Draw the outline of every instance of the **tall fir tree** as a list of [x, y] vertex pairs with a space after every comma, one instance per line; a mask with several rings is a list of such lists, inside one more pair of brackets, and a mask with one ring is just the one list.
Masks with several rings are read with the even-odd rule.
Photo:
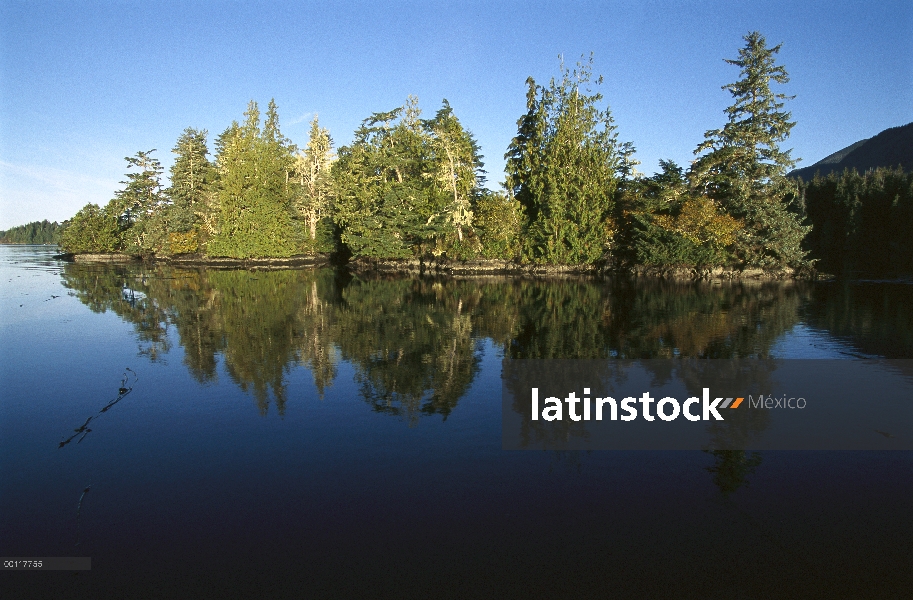
[[293, 217], [292, 195], [289, 180], [293, 165], [294, 146], [280, 133], [276, 104], [271, 100], [262, 129], [260, 122], [260, 113], [256, 102], [250, 101], [243, 126], [233, 123], [220, 137], [217, 143], [219, 153], [217, 160], [219, 171], [218, 230], [207, 246], [208, 255], [237, 258], [264, 257], [288, 257], [300, 251], [300, 236]]
[[163, 172], [160, 161], [151, 155], [156, 149], [145, 151], [139, 151], [134, 157], [125, 157], [129, 167], [138, 170], [126, 174], [127, 180], [119, 183], [125, 184], [125, 188], [114, 193], [118, 208], [122, 210], [120, 216], [126, 223], [131, 225], [151, 215], [159, 206], [163, 200], [162, 193], [161, 176]]
[[177, 156], [170, 170], [170, 186], [166, 192], [171, 201], [169, 224], [171, 233], [187, 233], [196, 230], [200, 225], [215, 178], [215, 168], [208, 158], [207, 131], [187, 127], [179, 138], [172, 150]]
[[330, 177], [332, 164], [335, 159], [333, 152], [333, 142], [328, 130], [319, 126], [318, 118], [316, 114], [311, 123], [308, 144], [303, 152], [298, 152], [295, 157], [294, 174], [298, 187], [296, 191], [295, 206], [299, 217], [304, 221], [305, 235], [308, 245], [312, 250], [321, 251], [332, 250], [318, 241], [318, 227], [324, 219], [331, 216], [331, 204], [332, 190]]
[[407, 146], [401, 133], [404, 128], [399, 122], [403, 109], [401, 107], [390, 111], [375, 113], [365, 120], [356, 131], [353, 144], [339, 148], [339, 158], [332, 170], [334, 192], [336, 203], [334, 219], [341, 230], [341, 240], [356, 257], [361, 256], [376, 258], [407, 258], [413, 255], [412, 246], [416, 239], [420, 223], [412, 206], [414, 198], [402, 193], [403, 183], [409, 179], [404, 173], [403, 149]]
[[[527, 114], [518, 121], [518, 135], [512, 142], [506, 155], [507, 184], [515, 196], [526, 208], [529, 221], [525, 251], [526, 256], [538, 262], [565, 264], [592, 263], [602, 259], [611, 248], [613, 196], [619, 179], [619, 170], [630, 162], [624, 160], [617, 139], [616, 128], [609, 109], [602, 107], [603, 95], [589, 89], [592, 76], [592, 57], [588, 63], [579, 63], [573, 72], [561, 65], [561, 80], [552, 79], [547, 87], [537, 85], [532, 78], [528, 79]], [[602, 84], [601, 76], [594, 84]]]
[[464, 231], [471, 230], [473, 223], [473, 209], [485, 180], [479, 147], [470, 132], [464, 129], [458, 118], [454, 114], [449, 102], [445, 99], [440, 110], [436, 114], [434, 119], [425, 122], [425, 129], [431, 133], [432, 145], [438, 166], [437, 180], [447, 198], [443, 216], [447, 226], [452, 228], [459, 243], [463, 242]]
[[121, 242], [119, 250], [134, 254], [150, 254], [160, 250], [167, 230], [164, 213], [166, 199], [161, 182], [162, 168], [159, 160], [151, 156], [156, 149], [140, 151], [133, 157], [125, 157], [129, 168], [135, 170], [126, 174], [127, 181], [120, 182], [125, 185], [124, 189], [115, 192], [115, 196], [105, 208], [105, 212], [119, 218]]
[[793, 97], [771, 91], [771, 83], [784, 84], [790, 80], [785, 68], [774, 61], [782, 45], [768, 48], [764, 37], [756, 31], [744, 36], [745, 43], [737, 59], [726, 59], [726, 63], [739, 67], [741, 79], [722, 87], [732, 95], [734, 103], [725, 110], [729, 120], [722, 128], [708, 131], [695, 152], [700, 157], [693, 163], [689, 177], [699, 193], [705, 194], [718, 203], [730, 216], [743, 222], [744, 226], [736, 235], [734, 254], [743, 265], [757, 267], [802, 266], [806, 254], [802, 249], [802, 241], [810, 228], [802, 225], [800, 216], [789, 209], [789, 204], [797, 195], [796, 183], [785, 176], [795, 163], [788, 150], [781, 150], [779, 144], [786, 140], [795, 123], [790, 120], [791, 114], [783, 110], [786, 101]]

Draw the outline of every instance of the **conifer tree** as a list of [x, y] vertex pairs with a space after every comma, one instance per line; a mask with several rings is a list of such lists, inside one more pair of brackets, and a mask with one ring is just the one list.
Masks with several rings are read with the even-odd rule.
[[403, 111], [402, 107], [390, 111], [374, 113], [356, 130], [353, 144], [339, 148], [339, 158], [332, 170], [336, 202], [335, 219], [341, 230], [341, 239], [355, 256], [365, 256], [377, 258], [405, 258], [413, 256], [412, 246], [421, 236], [419, 230], [421, 224], [415, 206], [417, 198], [408, 192], [411, 182], [407, 171], [408, 128], [399, 120]]
[[60, 238], [59, 246], [64, 252], [77, 253], [111, 253], [119, 251], [121, 247], [120, 228], [117, 215], [111, 213], [94, 204], [87, 204], [70, 219], [64, 223]]
[[170, 170], [171, 186], [165, 191], [172, 202], [169, 218], [170, 232], [185, 233], [195, 230], [199, 225], [215, 175], [214, 167], [208, 158], [207, 131], [187, 127], [181, 135], [172, 151], [177, 157]]
[[209, 255], [235, 258], [291, 256], [299, 250], [300, 239], [292, 217], [293, 207], [289, 179], [292, 168], [294, 146], [280, 133], [276, 104], [271, 100], [262, 129], [260, 125], [260, 113], [256, 102], [250, 101], [243, 126], [233, 123], [220, 137], [217, 143], [219, 151], [217, 159], [219, 171], [219, 212], [218, 231], [206, 248]]
[[743, 222], [744, 226], [737, 234], [734, 250], [736, 257], [745, 265], [763, 267], [799, 266], [804, 263], [805, 252], [801, 248], [802, 241], [809, 229], [801, 224], [800, 217], [789, 209], [789, 203], [797, 194], [796, 184], [785, 175], [795, 164], [788, 150], [781, 150], [779, 144], [786, 140], [795, 123], [790, 120], [791, 114], [783, 110], [785, 101], [792, 98], [771, 90], [771, 83], [784, 84], [790, 80], [785, 68], [774, 61], [782, 45], [768, 48], [764, 37], [757, 31], [744, 36], [745, 43], [737, 59], [726, 59], [726, 63], [739, 67], [741, 79], [722, 87], [732, 95], [734, 103], [725, 110], [729, 120], [721, 129], [709, 130], [695, 152], [700, 155], [693, 165], [689, 177], [699, 193], [705, 194], [718, 203], [730, 216]]
[[445, 99], [434, 119], [426, 122], [425, 126], [432, 136], [432, 147], [436, 155], [438, 166], [438, 180], [448, 198], [444, 210], [444, 221], [455, 230], [458, 242], [463, 242], [463, 231], [471, 228], [473, 223], [473, 206], [484, 181], [481, 158], [478, 145], [470, 133], [463, 128], [460, 122], [454, 114], [449, 102]]
[[453, 255], [462, 258], [478, 248], [464, 248], [461, 238], [471, 231], [473, 204], [482, 175], [478, 148], [471, 136], [462, 126], [446, 102], [433, 120], [422, 120], [416, 98], [410, 96], [405, 105], [391, 111], [376, 113], [363, 122], [350, 146], [339, 148], [339, 159], [332, 169], [335, 199], [334, 217], [341, 230], [341, 239], [355, 255], [379, 258], [408, 258], [428, 253]]
[[[567, 264], [592, 263], [604, 257], [611, 245], [613, 196], [618, 182], [619, 168], [633, 163], [622, 160], [613, 119], [608, 108], [601, 108], [602, 95], [589, 89], [592, 67], [592, 57], [588, 63], [581, 63], [571, 72], [562, 65], [560, 80], [552, 79], [547, 87], [537, 85], [532, 78], [528, 78], [527, 114], [518, 121], [518, 135], [512, 142], [506, 155], [507, 183], [514, 195], [526, 208], [529, 221], [525, 252], [528, 257], [540, 262]], [[602, 84], [601, 76], [595, 83]], [[628, 147], [628, 155], [634, 150]]]
[[163, 171], [160, 162], [151, 156], [155, 149], [145, 151], [140, 151], [133, 157], [124, 157], [130, 168], [138, 169], [138, 172], [126, 173], [127, 181], [121, 182], [126, 188], [115, 193], [116, 206], [122, 211], [119, 215], [126, 225], [132, 225], [139, 221], [152, 215], [161, 205], [164, 199], [162, 195], [161, 175]]
[[544, 103], [539, 101], [539, 87], [531, 76], [526, 79], [527, 88], [526, 101], [528, 112], [517, 121], [518, 133], [511, 143], [505, 156], [506, 162], [506, 187], [525, 209], [529, 222], [535, 222], [538, 218], [539, 199], [543, 196], [542, 178], [538, 175], [543, 172], [544, 147], [547, 131], [547, 117]]
[[316, 114], [311, 123], [308, 143], [304, 151], [296, 154], [294, 168], [298, 186], [295, 202], [298, 215], [303, 219], [309, 246], [315, 249], [326, 250], [331, 248], [319, 248], [318, 239], [318, 225], [324, 218], [329, 217], [331, 196], [331, 181], [330, 176], [332, 163], [335, 159], [332, 149], [333, 143], [328, 130], [319, 126], [318, 118]]
[[120, 182], [126, 187], [116, 192], [114, 197], [104, 209], [107, 214], [116, 216], [119, 220], [121, 240], [119, 250], [134, 254], [149, 254], [160, 250], [168, 227], [163, 216], [166, 199], [162, 191], [161, 176], [163, 172], [160, 161], [152, 156], [155, 149], [137, 152], [134, 157], [124, 157], [130, 168], [138, 170], [126, 174], [127, 181]]

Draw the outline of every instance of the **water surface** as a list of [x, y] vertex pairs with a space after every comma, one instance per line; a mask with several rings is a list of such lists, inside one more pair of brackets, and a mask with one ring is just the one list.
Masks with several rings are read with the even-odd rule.
[[913, 452], [506, 452], [501, 449], [500, 369], [503, 358], [913, 358], [913, 286], [886, 282], [737, 284], [727, 285], [506, 278], [456, 280], [357, 276], [329, 269], [274, 271], [182, 269], [144, 265], [90, 265], [56, 262], [47, 247], [1, 247], [0, 254], [0, 556], [92, 556], [91, 572], [0, 573], [0, 597], [192, 597], [196, 596], [293, 597], [337, 595], [587, 597], [902, 597], [911, 586]]

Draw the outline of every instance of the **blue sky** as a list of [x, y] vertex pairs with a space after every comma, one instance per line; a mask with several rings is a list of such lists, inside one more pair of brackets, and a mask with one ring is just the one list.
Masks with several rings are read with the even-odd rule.
[[593, 51], [596, 73], [606, 77], [601, 89], [618, 125], [619, 139], [635, 143], [641, 171], [653, 174], [661, 157], [687, 165], [706, 130], [722, 126], [730, 96], [720, 87], [737, 79], [739, 71], [721, 60], [736, 57], [745, 33], [759, 29], [771, 44], [784, 43], [779, 57], [792, 79], [781, 91], [798, 96], [787, 105], [797, 123], [788, 144], [806, 166], [849, 144], [913, 120], [913, 6], [908, 0], [881, 2], [715, 2], [711, 1], [595, 2], [242, 2], [200, 1], [18, 2], [0, 0], [0, 229], [39, 219], [64, 220], [88, 202], [106, 204], [124, 178], [125, 157], [153, 147], [167, 169], [177, 137], [186, 126], [209, 129], [211, 140], [244, 112], [248, 101], [276, 99], [284, 134], [300, 145], [306, 144], [309, 119], [316, 113], [338, 146], [351, 142], [353, 130], [371, 113], [400, 106], [409, 94], [417, 95], [426, 115], [432, 115], [445, 97], [482, 146], [491, 188], [503, 180], [503, 156], [525, 107], [525, 79], [531, 75], [542, 83], [558, 73], [559, 53], [570, 63]]

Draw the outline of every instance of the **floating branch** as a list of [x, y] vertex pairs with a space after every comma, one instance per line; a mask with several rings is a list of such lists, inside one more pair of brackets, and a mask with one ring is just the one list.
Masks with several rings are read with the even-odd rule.
[[[61, 449], [81, 434], [83, 434], [76, 443], [80, 443], [92, 429], [88, 428], [89, 422], [106, 412], [132, 391], [134, 386], [138, 380], [138, 375], [130, 368], [126, 367], [124, 372], [117, 396], [110, 401], [95, 415], [88, 417], [83, 425], [73, 431], [76, 432], [68, 438], [62, 439], [57, 448]], [[128, 373], [132, 375], [133, 380], [131, 383]]]
[[76, 542], [74, 545], [78, 546], [81, 542], [80, 537], [80, 519], [81, 507], [83, 500], [85, 496], [91, 489], [91, 484], [84, 489], [82, 494], [79, 499], [77, 507], [76, 516]]

